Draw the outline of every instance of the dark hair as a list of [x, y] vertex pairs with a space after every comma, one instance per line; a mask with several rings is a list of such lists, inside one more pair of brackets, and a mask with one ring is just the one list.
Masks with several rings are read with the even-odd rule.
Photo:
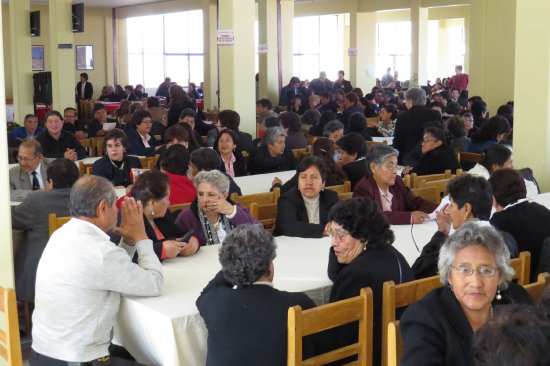
[[513, 127], [514, 111], [514, 106], [512, 105], [506, 104], [500, 106], [497, 111], [497, 115], [499, 115], [505, 117], [508, 121], [511, 127]]
[[146, 101], [149, 108], [152, 107], [157, 107], [159, 106], [159, 102], [157, 98], [153, 96], [149, 97], [148, 97]]
[[234, 144], [237, 145], [238, 137], [236, 133], [232, 130], [226, 128], [219, 131], [214, 144], [213, 147], [213, 149], [219, 152], [218, 143], [219, 145], [219, 139], [220, 139], [222, 135], [226, 134], [230, 136]]
[[492, 204], [492, 192], [491, 187], [485, 178], [478, 176], [467, 174], [465, 174], [450, 181], [447, 188], [448, 193], [459, 209], [461, 209], [468, 202], [472, 207], [472, 215], [479, 220], [489, 220], [491, 214]]
[[290, 80], [289, 84], [298, 84], [300, 83], [300, 79], [297, 77], [292, 77]]
[[432, 135], [433, 137], [442, 142], [442, 146], [447, 144], [447, 140], [445, 135], [445, 131], [441, 128], [434, 126], [429, 126], [431, 127], [426, 127], [423, 132], [424, 134], [428, 133]]
[[218, 116], [218, 120], [219, 120], [222, 127], [230, 129], [236, 132], [240, 131], [239, 130], [240, 120], [240, 116], [236, 111], [230, 110], [223, 110], [219, 112]]
[[147, 110], [142, 108], [135, 111], [132, 116], [132, 122], [135, 126], [140, 125], [142, 124], [142, 120], [147, 117], [149, 117], [150, 119], [151, 115], [150, 112]]
[[44, 119], [44, 121], [47, 121], [48, 118], [53, 115], [53, 116], [57, 116], [62, 122], [63, 120], [63, 116], [56, 110], [50, 110], [45, 114]]
[[87, 81], [89, 77], [87, 73], [84, 72], [80, 74], [80, 77], [84, 77], [86, 81]]
[[327, 99], [332, 100], [332, 95], [331, 93], [327, 91], [324, 91], [319, 94], [320, 99], [321, 98], [323, 98]]
[[337, 119], [337, 117], [336, 113], [331, 110], [326, 110], [322, 112], [320, 117], [319, 120], [319, 127], [322, 131], [324, 129], [325, 125], [332, 121]]
[[361, 88], [357, 87], [355, 88], [353, 88], [351, 92], [352, 93], [356, 94], [357, 98], [358, 97], [357, 101], [359, 101], [359, 98], [363, 97], [363, 92]]
[[141, 201], [144, 206], [151, 200], [160, 200], [166, 196], [170, 185], [170, 180], [168, 176], [160, 171], [156, 170], [151, 170], [139, 175], [134, 181], [131, 193], [132, 197], [134, 197], [136, 201]]
[[126, 90], [128, 90], [132, 92], [133, 94], [134, 89], [133, 85], [127, 85], [123, 88]]
[[364, 134], [368, 134], [367, 131], [367, 127], [366, 118], [364, 114], [360, 112], [355, 112], [349, 116], [348, 123], [348, 131], [358, 133], [364, 136]]
[[365, 242], [374, 247], [384, 245], [391, 245], [394, 240], [394, 235], [386, 218], [380, 211], [376, 203], [368, 198], [355, 198], [338, 202], [330, 211], [328, 217], [329, 222], [335, 222], [343, 227], [355, 239]]
[[352, 92], [350, 92], [346, 94], [345, 97], [347, 100], [355, 105], [359, 102], [359, 98], [357, 94]]
[[446, 121], [446, 127], [449, 132], [455, 137], [462, 137], [466, 135], [465, 130], [465, 125], [463, 117], [455, 116], [450, 118]]
[[223, 275], [228, 282], [237, 286], [251, 285], [260, 278], [270, 274], [270, 267], [272, 262], [276, 256], [276, 246], [275, 241], [272, 235], [258, 225], [241, 225], [236, 227], [227, 234], [219, 251], [219, 260], [222, 266]]
[[103, 143], [103, 150], [105, 155], [107, 153], [107, 149], [106, 145], [109, 140], [120, 140], [121, 143], [125, 149], [128, 148], [128, 142], [127, 137], [124, 131], [120, 129], [114, 128], [114, 129], [107, 131], [104, 136]]
[[183, 109], [179, 116], [180, 119], [182, 119], [186, 117], [191, 117], [195, 118], [196, 116], [196, 114], [194, 110], [190, 108], [187, 108]]
[[524, 180], [521, 174], [517, 171], [513, 169], [499, 169], [494, 171], [489, 179], [489, 182], [492, 188], [494, 197], [496, 201], [500, 206], [504, 207], [521, 199], [526, 198], [526, 188]]
[[384, 109], [389, 113], [391, 113], [391, 120], [393, 120], [397, 118], [398, 114], [398, 108], [395, 104], [389, 103], [382, 106], [380, 107]]
[[433, 107], [439, 107], [443, 113], [444, 109], [445, 111], [445, 107], [443, 103], [439, 101], [434, 101], [430, 103], [429, 106], [430, 109], [433, 109]]
[[444, 112], [451, 115], [457, 115], [460, 113], [461, 109], [460, 105], [457, 102], [449, 101], [445, 107]]
[[364, 137], [359, 134], [354, 132], [350, 132], [339, 139], [336, 143], [336, 145], [350, 155], [357, 154], [356, 159], [366, 156], [367, 150]]
[[470, 109], [473, 116], [476, 117], [482, 117], [482, 113], [485, 112], [486, 108], [486, 103], [481, 100], [476, 100], [472, 102], [471, 107]]
[[272, 127], [279, 127], [280, 125], [277, 117], [271, 116], [273, 117], [269, 117], [264, 120], [264, 124], [266, 128], [266, 129]]
[[281, 123], [284, 128], [288, 128], [289, 132], [300, 132], [301, 128], [300, 116], [296, 113], [292, 112], [282, 112], [278, 117], [279, 122]]
[[198, 141], [193, 130], [189, 124], [185, 123], [178, 123], [180, 126], [186, 130], [189, 137], [189, 144], [188, 150], [192, 152], [193, 151], [201, 147], [201, 145]]
[[493, 171], [493, 165], [495, 164], [501, 168], [512, 155], [512, 151], [504, 145], [497, 144], [493, 144], [484, 150], [479, 164], [486, 168], [491, 174]]
[[342, 184], [348, 179], [347, 175], [340, 166], [338, 166], [334, 160], [334, 143], [330, 139], [323, 137], [316, 139], [312, 146], [312, 151], [313, 155], [322, 159], [325, 165], [327, 172], [327, 177], [325, 183], [327, 186], [338, 185]]
[[93, 107], [93, 113], [96, 114], [94, 113], [100, 110], [106, 110], [105, 106], [101, 103], [95, 103]]
[[182, 103], [190, 101], [190, 99], [188, 95], [183, 89], [181, 86], [174, 84], [169, 87], [170, 102], [172, 106], [175, 104]]
[[327, 169], [324, 162], [320, 157], [314, 156], [309, 156], [309, 157], [302, 159], [298, 164], [296, 168], [296, 170], [298, 174], [303, 172], [313, 166], [317, 167], [320, 173], [323, 182], [325, 182], [327, 177]]
[[265, 98], [263, 98], [256, 101], [256, 103], [257, 107], [259, 105], [270, 110], [272, 109], [272, 104], [270, 100]]
[[444, 100], [449, 101], [451, 98], [450, 92], [446, 90], [443, 90], [438, 93], [442, 99], [446, 99]]
[[170, 173], [180, 175], [186, 175], [188, 170], [189, 162], [189, 153], [188, 149], [184, 146], [180, 144], [174, 144], [167, 149], [161, 160], [160, 165], [162, 169]]
[[[78, 113], [76, 109], [72, 107], [68, 107], [64, 109], [64, 112], [69, 111], [69, 110], [74, 112], [76, 117], [78, 114]], [[36, 116], [33, 114], [28, 114], [25, 116], [25, 120], [30, 116]]]
[[495, 116], [486, 121], [483, 122], [480, 129], [476, 133], [472, 135], [472, 142], [482, 143], [486, 141], [497, 141], [497, 137], [501, 134], [505, 134], [510, 132], [511, 128], [508, 121], [505, 117], [501, 116]]
[[168, 143], [174, 140], [175, 139], [178, 141], [185, 141], [189, 142], [189, 133], [187, 129], [180, 124], [175, 124], [166, 129], [164, 136], [166, 143]]
[[213, 170], [219, 170], [222, 164], [222, 160], [220, 156], [217, 152], [212, 149], [208, 148], [200, 148], [195, 150], [191, 152], [190, 159], [191, 163], [195, 166], [197, 170], [201, 171], [202, 170], [208, 171]]
[[318, 110], [314, 109], [308, 109], [303, 113], [301, 117], [301, 121], [303, 124], [312, 125], [316, 125], [319, 123], [321, 114]]
[[48, 180], [52, 181], [53, 188], [58, 189], [64, 188], [68, 188], [72, 187], [75, 182], [79, 179], [79, 172], [78, 168], [74, 162], [68, 159], [64, 158], [58, 158], [47, 167], [46, 173]]

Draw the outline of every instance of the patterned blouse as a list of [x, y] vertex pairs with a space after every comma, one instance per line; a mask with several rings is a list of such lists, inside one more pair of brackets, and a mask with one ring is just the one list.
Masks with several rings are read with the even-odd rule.
[[394, 131], [396, 123], [396, 119], [393, 120], [391, 120], [388, 124], [384, 123], [386, 122], [380, 121], [378, 127], [378, 132], [384, 137], [393, 137], [394, 135]]

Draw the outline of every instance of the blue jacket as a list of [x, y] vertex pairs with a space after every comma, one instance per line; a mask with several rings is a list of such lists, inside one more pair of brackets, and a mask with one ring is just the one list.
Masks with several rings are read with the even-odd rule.
[[[8, 135], [12, 137], [18, 139], [16, 138], [24, 139], [28, 137], [28, 133], [25, 127], [18, 127], [8, 133]], [[37, 128], [33, 136], [37, 136], [41, 134], [46, 131], [44, 128]]]

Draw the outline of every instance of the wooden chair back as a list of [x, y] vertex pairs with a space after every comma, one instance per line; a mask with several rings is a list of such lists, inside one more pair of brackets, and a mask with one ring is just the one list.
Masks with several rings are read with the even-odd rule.
[[374, 127], [378, 127], [380, 121], [380, 117], [378, 116], [374, 117], [372, 117], [366, 118], [367, 127], [373, 128]]
[[159, 155], [158, 154], [153, 157], [140, 157], [139, 159], [143, 168], [145, 169], [149, 169], [151, 170], [156, 169], [156, 163], [159, 157]]
[[72, 218], [70, 217], [57, 217], [56, 214], [52, 213], [53, 214], [49, 214], [48, 218], [49, 222], [49, 234], [50, 238], [51, 236], [55, 231], [66, 223]]
[[[85, 163], [82, 161], [80, 161], [79, 164], [79, 176], [81, 177], [86, 174], [89, 174], [91, 173], [91, 169], [92, 169], [93, 163]], [[88, 169], [90, 172], [90, 173], [88, 173]]]
[[416, 188], [412, 188], [411, 190], [416, 196], [420, 196], [426, 200], [436, 203], [440, 203], [441, 199], [441, 198], [438, 191], [435, 187], [431, 186], [431, 187]]
[[529, 251], [519, 252], [519, 258], [512, 258], [510, 261], [510, 266], [514, 269], [515, 273], [511, 279], [517, 279], [517, 284], [524, 286], [529, 284], [530, 276], [531, 255]]
[[444, 173], [440, 174], [434, 174], [418, 176], [415, 172], [410, 174], [411, 180], [411, 187], [414, 188], [418, 188], [422, 187], [423, 180], [424, 182], [428, 182], [446, 179], [450, 179], [454, 177], [454, 176], [451, 172], [451, 170], [447, 169]]
[[272, 192], [268, 192], [239, 196], [235, 193], [231, 194], [231, 200], [240, 204], [250, 210], [251, 203], [255, 202], [259, 204], [270, 204], [277, 203], [277, 201], [280, 196], [280, 188], [275, 187]]
[[365, 143], [367, 147], [368, 148], [369, 148], [375, 145], [380, 144], [384, 144], [384, 142], [387, 144], [387, 141], [383, 140], [385, 141], [383, 142], [373, 141], [365, 141]]
[[95, 151], [92, 144], [92, 139], [90, 138], [80, 139], [79, 141], [84, 148], [86, 149], [86, 156], [90, 157], [91, 156], [95, 156]]
[[351, 192], [351, 183], [350, 181], [346, 181], [341, 185], [337, 185], [325, 187], [325, 188], [333, 191], [337, 193], [344, 193]]
[[307, 136], [308, 145], [313, 145], [315, 141], [320, 137], [318, 136], [313, 136], [309, 135], [311, 136]]
[[185, 203], [170, 205], [169, 208], [170, 212], [173, 213], [178, 210], [183, 210], [189, 207], [191, 207], [190, 206], [192, 202], [187, 202], [189, 203]]
[[244, 151], [241, 152], [241, 153], [243, 157], [246, 167], [247, 166], [249, 165], [250, 156], [248, 152]]
[[259, 204], [256, 202], [252, 202], [250, 206], [250, 211], [253, 217], [261, 223], [265, 229], [271, 233], [274, 231], [275, 225], [278, 209], [277, 203], [263, 204]]
[[0, 356], [7, 361], [7, 365], [12, 366], [23, 366], [19, 329], [16, 295], [14, 289], [0, 287], [0, 311], [4, 313], [5, 320], [3, 329], [0, 329]]
[[411, 188], [413, 188], [411, 182], [412, 182], [410, 174], [405, 174], [403, 178], [403, 181], [406, 187]]
[[444, 179], [425, 182], [423, 179], [422, 181], [417, 188], [427, 188], [432, 187], [436, 190], [437, 198], [437, 202], [435, 203], [440, 203], [442, 198], [446, 195], [447, 189], [447, 187], [452, 178], [448, 178], [450, 179]]
[[[321, 365], [358, 354], [358, 361], [349, 364], [367, 366], [372, 366], [373, 299], [372, 290], [368, 288], [363, 288], [359, 296], [302, 311], [300, 306], [291, 307], [288, 311], [288, 355], [287, 366], [310, 365]], [[359, 331], [358, 342], [302, 361], [302, 337], [356, 321], [359, 321]]]
[[416, 302], [432, 290], [443, 286], [440, 280], [440, 275], [426, 278], [396, 285], [393, 281], [388, 281], [384, 282], [383, 287], [382, 318], [382, 365], [388, 365], [388, 324], [396, 319], [396, 310]]
[[353, 192], [345, 192], [341, 193], [338, 193], [338, 194], [340, 201], [342, 201], [350, 199], [353, 197]]
[[218, 115], [219, 111], [215, 110], [216, 111], [209, 111], [205, 112], [205, 117], [207, 121], [210, 121], [216, 123], [218, 120]]
[[393, 321], [388, 324], [388, 360], [388, 366], [398, 366], [403, 354], [404, 347], [402, 338], [401, 333], [399, 327], [399, 321]]
[[538, 305], [540, 301], [542, 293], [546, 287], [550, 282], [550, 273], [542, 273], [538, 275], [537, 282], [529, 284], [523, 286], [525, 290], [529, 293], [532, 298], [535, 305]]
[[301, 148], [299, 149], [292, 149], [292, 152], [298, 162], [301, 161], [303, 154], [305, 154], [307, 152], [307, 148]]
[[96, 150], [95, 151], [95, 155], [93, 156], [102, 157], [104, 153], [103, 148], [104, 137], [102, 136], [99, 137], [95, 137], [91, 138], [92, 142], [92, 149]]
[[481, 160], [482, 154], [463, 152], [459, 152], [458, 155], [458, 159], [460, 163], [471, 163], [475, 164], [480, 162]]

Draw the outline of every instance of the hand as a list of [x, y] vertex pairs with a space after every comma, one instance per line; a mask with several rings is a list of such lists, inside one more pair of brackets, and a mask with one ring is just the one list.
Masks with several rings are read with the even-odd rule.
[[101, 130], [97, 132], [97, 136], [104, 136], [106, 132], [106, 131], [102, 129], [103, 130]]
[[429, 215], [423, 212], [419, 211], [415, 211], [411, 212], [411, 218], [412, 224], [422, 224], [425, 220], [429, 218]]
[[440, 211], [436, 211], [436, 220], [438, 227], [438, 231], [442, 232], [445, 236], [449, 236], [450, 229], [452, 222], [449, 214], [446, 213], [446, 210], [449, 205], [450, 204], [445, 204]]
[[167, 258], [173, 258], [177, 256], [180, 253], [181, 247], [183, 243], [178, 242], [174, 240], [167, 240], [163, 242], [163, 246], [165, 254]]
[[221, 214], [228, 215], [232, 214], [234, 209], [232, 204], [231, 204], [224, 198], [222, 194], [220, 194], [220, 196], [209, 204], [208, 207]]
[[410, 166], [407, 166], [403, 169], [402, 174], [403, 175], [409, 174], [409, 172], [414, 168]]
[[123, 238], [125, 243], [129, 245], [133, 245], [137, 242], [148, 238], [145, 232], [143, 217], [143, 207], [141, 202], [137, 202], [131, 197], [125, 197], [121, 204], [121, 223], [120, 227], [115, 228], [114, 232]]
[[196, 253], [199, 247], [198, 239], [197, 238], [193, 236], [187, 243], [183, 242], [179, 244], [182, 244], [180, 252], [180, 255], [185, 256], [189, 256]]
[[73, 149], [67, 148], [66, 152], [64, 154], [64, 158], [66, 158], [73, 161], [76, 161], [78, 157], [75, 150]]
[[75, 134], [76, 137], [82, 139], [86, 137], [85, 133], [82, 131], [76, 131]]
[[272, 182], [272, 186], [276, 185], [277, 184], [282, 185], [282, 180], [277, 177], [275, 177]]

